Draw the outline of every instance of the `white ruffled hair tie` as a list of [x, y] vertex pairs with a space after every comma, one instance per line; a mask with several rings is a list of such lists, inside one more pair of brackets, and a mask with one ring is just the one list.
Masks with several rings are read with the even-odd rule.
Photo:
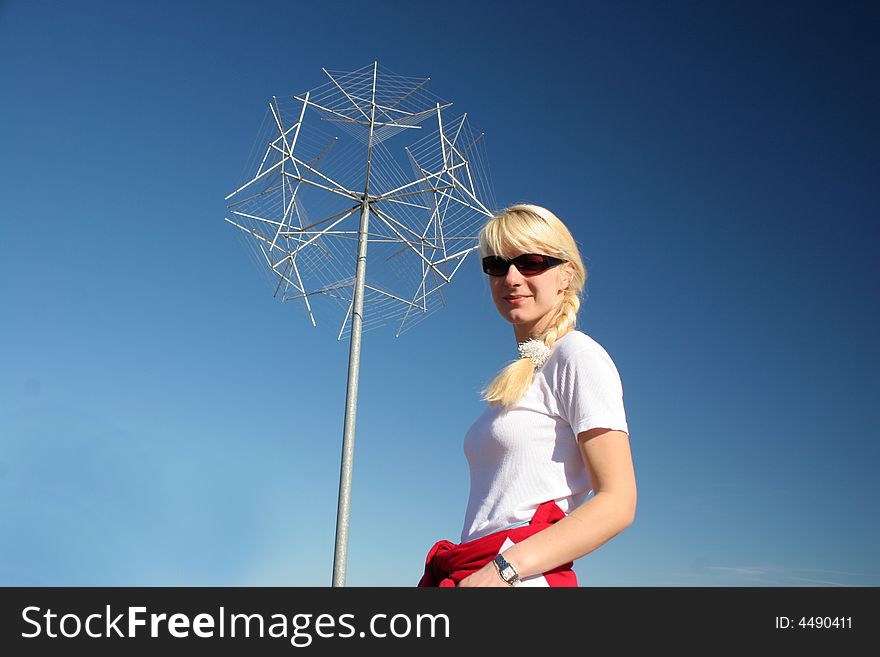
[[527, 358], [533, 361], [535, 371], [541, 368], [550, 356], [552, 350], [542, 340], [530, 339], [518, 344], [520, 358]]

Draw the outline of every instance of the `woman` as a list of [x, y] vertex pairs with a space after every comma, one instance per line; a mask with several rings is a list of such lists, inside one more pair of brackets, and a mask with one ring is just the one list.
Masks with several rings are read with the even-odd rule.
[[466, 434], [464, 447], [470, 468], [471, 490], [460, 544], [439, 541], [429, 553], [420, 586], [578, 586], [572, 562], [599, 547], [633, 523], [637, 494], [619, 373], [606, 351], [590, 337], [575, 329], [580, 294], [586, 282], [586, 271], [571, 233], [553, 213], [541, 206], [513, 205], [490, 220], [480, 233], [479, 242], [484, 271], [488, 274], [493, 300], [501, 316], [512, 324], [521, 357], [503, 369], [484, 391], [488, 406]]

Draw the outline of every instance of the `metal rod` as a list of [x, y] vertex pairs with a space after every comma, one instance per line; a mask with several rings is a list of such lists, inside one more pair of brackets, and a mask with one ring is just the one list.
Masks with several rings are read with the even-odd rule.
[[351, 499], [351, 487], [354, 451], [354, 435], [356, 416], [363, 313], [363, 301], [366, 269], [367, 237], [370, 209], [369, 189], [371, 160], [375, 114], [375, 103], [377, 72], [377, 62], [374, 62], [369, 140], [368, 145], [365, 186], [359, 232], [356, 278], [353, 297], [352, 320], [348, 376], [338, 502], [336, 535], [332, 582], [332, 587], [343, 587], [345, 583]]

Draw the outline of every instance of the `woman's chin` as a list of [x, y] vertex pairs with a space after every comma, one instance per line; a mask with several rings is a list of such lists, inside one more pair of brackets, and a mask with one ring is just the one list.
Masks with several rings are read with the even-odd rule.
[[520, 325], [530, 325], [533, 323], [533, 319], [524, 315], [525, 314], [514, 311], [514, 312], [509, 313], [504, 317], [508, 322], [515, 326]]

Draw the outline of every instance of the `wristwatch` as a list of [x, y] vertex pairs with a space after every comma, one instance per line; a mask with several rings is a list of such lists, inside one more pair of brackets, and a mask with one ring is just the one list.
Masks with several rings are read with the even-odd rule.
[[506, 561], [502, 554], [498, 554], [493, 560], [498, 569], [499, 573], [503, 580], [512, 586], [517, 586], [521, 581], [517, 572], [513, 565]]

